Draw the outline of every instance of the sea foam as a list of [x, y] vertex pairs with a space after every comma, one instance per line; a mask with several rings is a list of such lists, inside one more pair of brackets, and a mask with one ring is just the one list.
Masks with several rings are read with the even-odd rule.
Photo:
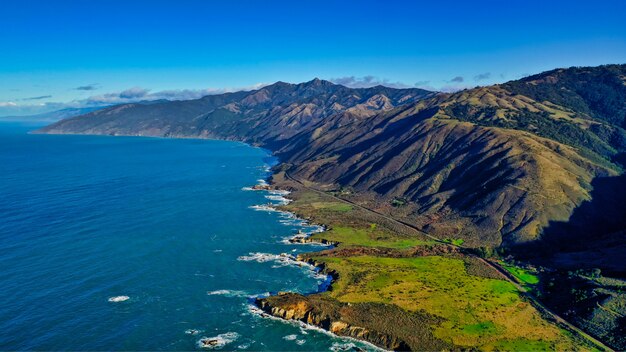
[[204, 337], [200, 339], [197, 343], [198, 347], [202, 348], [215, 349], [219, 349], [230, 343], [234, 342], [239, 338], [239, 334], [235, 332], [226, 332], [228, 333], [221, 334], [214, 337]]
[[207, 295], [220, 295], [228, 297], [246, 297], [250, 295], [244, 291], [233, 290], [221, 289], [223, 290], [219, 290], [211, 291], [207, 292]]
[[119, 302], [123, 302], [129, 299], [131, 297], [123, 295], [121, 296], [117, 296], [111, 297], [107, 300], [110, 302], [114, 302], [115, 303]]

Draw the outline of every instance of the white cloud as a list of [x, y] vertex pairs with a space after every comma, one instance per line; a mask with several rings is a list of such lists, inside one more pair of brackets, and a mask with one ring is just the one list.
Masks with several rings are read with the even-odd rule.
[[43, 113], [69, 108], [95, 107], [131, 103], [141, 101], [151, 101], [164, 99], [169, 100], [185, 100], [198, 99], [205, 96], [240, 91], [246, 91], [260, 89], [268, 84], [262, 83], [258, 83], [253, 85], [245, 87], [225, 88], [188, 89], [174, 90], [165, 90], [153, 92], [149, 89], [138, 87], [134, 87], [120, 91], [91, 96], [84, 99], [79, 99], [68, 102], [45, 102], [33, 104], [18, 104], [14, 102], [0, 102], [0, 117], [5, 116], [25, 116]]
[[109, 105], [129, 103], [140, 101], [151, 101], [164, 99], [167, 100], [187, 100], [198, 99], [208, 95], [212, 95], [245, 90], [251, 90], [258, 89], [268, 84], [259, 83], [251, 86], [236, 88], [224, 88], [218, 89], [212, 88], [198, 89], [167, 90], [151, 92], [151, 90], [140, 87], [134, 87], [118, 92], [107, 93], [100, 95], [91, 96], [85, 99], [76, 101], [79, 105], [86, 106]]

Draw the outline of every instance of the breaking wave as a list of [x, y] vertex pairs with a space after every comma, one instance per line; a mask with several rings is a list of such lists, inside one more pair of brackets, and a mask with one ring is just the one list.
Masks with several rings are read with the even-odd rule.
[[110, 302], [114, 302], [114, 303], [127, 301], [130, 297], [128, 296], [123, 295], [121, 296], [117, 296], [111, 297], [107, 300]]
[[215, 349], [219, 349], [230, 343], [234, 342], [239, 338], [239, 334], [235, 332], [229, 332], [227, 333], [221, 334], [214, 337], [204, 337], [200, 339], [197, 343], [198, 347], [202, 348]]

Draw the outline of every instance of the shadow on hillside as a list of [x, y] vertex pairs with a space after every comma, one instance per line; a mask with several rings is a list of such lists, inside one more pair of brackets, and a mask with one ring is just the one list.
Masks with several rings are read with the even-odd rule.
[[533, 242], [517, 246], [513, 251], [517, 257], [549, 266], [570, 270], [599, 268], [604, 272], [626, 277], [626, 174], [621, 176], [596, 178], [592, 182], [591, 200], [584, 202], [574, 210], [569, 220], [565, 222], [552, 222], [544, 230], [541, 238]]

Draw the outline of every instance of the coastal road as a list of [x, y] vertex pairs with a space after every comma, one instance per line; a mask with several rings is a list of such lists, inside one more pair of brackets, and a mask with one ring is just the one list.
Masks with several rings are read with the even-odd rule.
[[284, 174], [285, 178], [297, 184], [305, 189], [353, 206], [362, 210], [378, 216], [392, 222], [406, 227], [436, 242], [453, 246], [460, 248], [467, 255], [473, 256], [498, 272], [508, 281], [516, 287], [531, 303], [536, 308], [545, 316], [584, 338], [606, 351], [612, 351], [614, 350], [587, 333], [575, 326], [543, 304], [523, 286], [505, 269], [498, 263], [481, 257], [469, 252], [470, 248], [448, 242], [431, 235], [416, 226], [366, 207], [346, 199], [341, 198], [327, 192], [316, 189], [308, 186], [299, 180], [291, 176], [286, 171]]

